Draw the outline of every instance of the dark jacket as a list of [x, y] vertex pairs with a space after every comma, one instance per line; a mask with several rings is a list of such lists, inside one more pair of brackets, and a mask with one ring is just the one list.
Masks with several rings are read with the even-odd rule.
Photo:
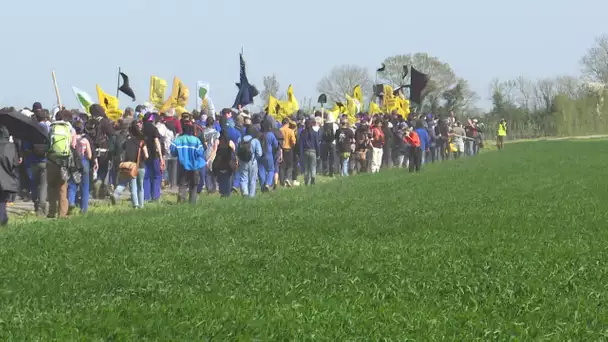
[[0, 191], [4, 192], [15, 193], [19, 192], [19, 179], [18, 175], [19, 157], [15, 144], [10, 142], [6, 139], [2, 139], [0, 142]]
[[303, 155], [305, 150], [315, 150], [317, 155], [320, 155], [320, 141], [319, 134], [312, 129], [306, 129], [301, 132], [299, 142], [300, 140], [300, 155]]

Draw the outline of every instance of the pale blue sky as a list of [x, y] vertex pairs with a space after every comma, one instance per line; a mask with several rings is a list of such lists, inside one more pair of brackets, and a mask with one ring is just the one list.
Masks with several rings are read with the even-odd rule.
[[[316, 84], [333, 65], [354, 64], [366, 67], [372, 72], [385, 57], [397, 54], [427, 52], [449, 63], [458, 75], [467, 79], [484, 100], [480, 105], [487, 106], [488, 86], [493, 77], [514, 78], [520, 75], [532, 78], [565, 74], [578, 74], [580, 58], [598, 35], [608, 32], [605, 16], [608, 11], [608, 0], [512, 0], [508, 1], [466, 0], [405, 1], [317, 0], [296, 1], [266, 0], [110, 0], [98, 1], [76, 0], [0, 0], [0, 36], [4, 48], [0, 58], [0, 105], [30, 106], [35, 101], [41, 101], [46, 108], [56, 103], [50, 72], [56, 70], [63, 101], [70, 107], [77, 107], [71, 85], [84, 89], [96, 100], [95, 84], [99, 83], [108, 93], [115, 93], [117, 66], [130, 76], [140, 103], [148, 99], [150, 74], [160, 76], [170, 82], [175, 74], [193, 89], [198, 79], [211, 83], [211, 94], [218, 108], [231, 105], [237, 90], [233, 83], [238, 80], [238, 52], [244, 47], [250, 81], [262, 90], [262, 76], [276, 73], [283, 91], [292, 82], [297, 98], [317, 97]], [[126, 96], [121, 96], [121, 107], [133, 104]], [[195, 106], [193, 95], [189, 107]]]

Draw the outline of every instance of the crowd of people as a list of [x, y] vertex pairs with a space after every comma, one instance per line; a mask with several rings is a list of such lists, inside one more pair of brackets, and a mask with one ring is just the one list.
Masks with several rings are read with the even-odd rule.
[[[343, 177], [362, 172], [376, 173], [382, 168], [405, 168], [417, 173], [425, 163], [476, 155], [483, 146], [483, 125], [474, 120], [457, 121], [452, 113], [448, 117], [411, 114], [407, 119], [395, 114], [375, 115], [359, 114], [355, 123], [349, 121], [347, 116], [333, 117], [332, 113], [316, 112], [310, 116], [300, 111], [278, 123], [272, 115], [251, 114], [246, 110], [225, 109], [214, 115], [198, 112], [176, 114], [173, 108], [161, 114], [143, 105], [126, 109], [122, 118], [114, 122], [107, 117], [102, 106], [95, 104], [89, 108], [89, 113], [56, 109], [51, 112], [37, 102], [29, 109], [21, 111], [36, 121], [49, 135], [49, 144], [33, 144], [27, 141], [13, 141], [6, 127], [0, 126], [0, 189], [0, 225], [8, 222], [6, 207], [18, 194], [25, 200], [32, 200], [37, 215], [53, 218], [67, 216], [75, 210], [87, 213], [90, 197], [109, 200], [116, 205], [125, 189], [129, 189], [133, 208], [143, 208], [145, 203], [159, 201], [163, 187], [177, 188], [177, 201], [195, 203], [202, 192], [228, 197], [235, 193], [254, 198], [258, 190], [266, 192], [282, 187], [299, 186], [298, 176], [303, 173], [304, 185], [314, 185], [318, 174]], [[503, 120], [497, 133], [506, 135], [506, 124]]]

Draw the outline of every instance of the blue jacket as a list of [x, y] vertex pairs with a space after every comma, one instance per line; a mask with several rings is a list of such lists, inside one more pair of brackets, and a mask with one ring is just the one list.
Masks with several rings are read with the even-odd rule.
[[184, 168], [185, 170], [192, 171], [199, 170], [207, 165], [204, 157], [205, 153], [204, 148], [199, 138], [191, 135], [179, 135], [171, 144], [170, 149], [171, 155], [178, 158], [179, 162]]
[[314, 149], [316, 152], [317, 156], [320, 156], [320, 140], [319, 133], [314, 131], [313, 128], [309, 130], [302, 130], [299, 137], [300, 145], [300, 156], [304, 155], [304, 151]]
[[227, 134], [229, 139], [236, 145], [241, 137], [242, 136], [240, 131], [237, 128], [233, 127], [228, 127], [227, 130], [228, 130]]
[[265, 134], [264, 132], [265, 140], [265, 144], [263, 154], [265, 156], [268, 158], [272, 158], [274, 154], [274, 150], [279, 148], [278, 147], [278, 141], [274, 133], [272, 132], [266, 132]]
[[419, 128], [415, 129], [415, 131], [418, 135], [420, 139], [420, 144], [421, 142], [420, 148], [424, 151], [426, 151], [428, 147], [429, 149], [430, 143], [430, 137], [427, 130], [424, 128]]
[[247, 141], [251, 141], [251, 149], [253, 157], [251, 161], [248, 163], [243, 162], [239, 158], [239, 169], [243, 165], [256, 163], [257, 159], [261, 158], [262, 154], [262, 149], [261, 144], [258, 139], [254, 139], [253, 137], [249, 135], [245, 135], [242, 139], [240, 137], [236, 145], [238, 151], [238, 144], [242, 141], [240, 140]]

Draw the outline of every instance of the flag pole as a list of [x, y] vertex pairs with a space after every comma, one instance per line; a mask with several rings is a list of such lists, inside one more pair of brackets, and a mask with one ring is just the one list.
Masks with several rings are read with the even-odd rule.
[[120, 81], [120, 79], [121, 69], [119, 65], [118, 69], [117, 84], [116, 96], [118, 99], [119, 95]]
[[198, 111], [200, 110], [198, 102], [199, 100], [199, 94], [198, 83], [197, 83], [194, 88], [196, 93], [196, 104], [195, 102], [196, 110]]
[[52, 73], [52, 77], [55, 91], [57, 99], [58, 104], [60, 109], [62, 109], [62, 104], [58, 87], [56, 77], [55, 71], [53, 69]]

